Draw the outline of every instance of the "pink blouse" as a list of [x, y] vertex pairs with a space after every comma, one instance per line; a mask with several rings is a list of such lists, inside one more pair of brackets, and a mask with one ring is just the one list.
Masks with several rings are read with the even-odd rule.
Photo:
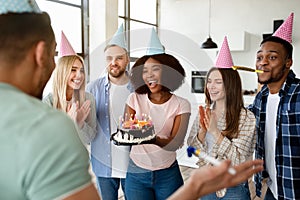
[[[161, 137], [169, 137], [172, 129], [175, 117], [182, 114], [191, 112], [191, 106], [189, 102], [185, 99], [174, 94], [171, 97], [168, 101], [162, 104], [155, 104], [150, 101], [147, 94], [141, 94], [133, 93], [128, 97], [127, 104], [128, 106], [135, 110], [137, 116], [142, 116], [142, 114], [146, 114], [150, 116], [154, 125], [155, 133]], [[176, 159], [176, 151], [167, 151], [160, 147], [156, 145], [152, 144], [144, 144], [142, 145], [138, 145], [132, 146], [130, 157], [134, 162], [138, 166], [145, 169], [152, 170], [156, 170], [168, 168]]]

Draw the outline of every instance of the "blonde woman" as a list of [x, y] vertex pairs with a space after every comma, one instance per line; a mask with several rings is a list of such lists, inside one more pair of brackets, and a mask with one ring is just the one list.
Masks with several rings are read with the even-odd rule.
[[53, 74], [53, 92], [47, 95], [43, 100], [46, 103], [52, 106], [57, 109], [61, 110], [67, 113], [73, 120], [77, 125], [80, 131], [80, 138], [85, 144], [89, 144], [94, 138], [96, 133], [96, 123], [95, 102], [94, 97], [89, 93], [85, 92], [85, 77], [84, 62], [81, 56], [75, 55], [62, 56], [64, 57], [59, 58], [58, 62]]

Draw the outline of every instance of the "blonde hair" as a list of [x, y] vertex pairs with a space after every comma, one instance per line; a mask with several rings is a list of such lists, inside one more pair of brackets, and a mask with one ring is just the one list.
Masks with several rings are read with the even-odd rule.
[[[68, 100], [67, 102], [66, 96], [68, 80], [71, 73], [72, 67], [77, 58], [82, 64], [84, 68], [84, 62], [82, 57], [78, 55], [70, 55], [68, 56], [64, 56], [60, 58], [59, 59], [56, 65], [56, 67], [53, 73], [53, 107], [57, 109], [59, 109], [66, 112], [67, 110]], [[82, 104], [85, 100], [85, 87], [86, 83], [85, 72], [84, 73], [84, 81], [81, 86], [79, 90], [79, 105], [81, 106]], [[73, 93], [72, 102], [74, 99], [74, 91]]]

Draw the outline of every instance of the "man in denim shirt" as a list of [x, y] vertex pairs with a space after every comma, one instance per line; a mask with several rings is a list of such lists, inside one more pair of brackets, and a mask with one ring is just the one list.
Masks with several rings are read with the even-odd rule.
[[117, 131], [120, 116], [123, 116], [124, 110], [124, 106], [131, 89], [129, 82], [129, 78], [126, 72], [126, 68], [129, 63], [129, 59], [123, 33], [123, 26], [120, 27], [112, 39], [106, 47], [104, 51], [106, 62], [106, 68], [107, 72], [104, 76], [97, 79], [87, 85], [87, 91], [94, 95], [96, 103], [96, 111], [98, 124], [98, 128], [95, 139], [91, 143], [91, 161], [93, 170], [95, 174], [99, 191], [103, 200], [118, 200], [118, 190], [121, 182], [122, 191], [125, 192], [125, 180], [129, 156], [130, 146], [116, 146], [110, 139], [111, 135]]

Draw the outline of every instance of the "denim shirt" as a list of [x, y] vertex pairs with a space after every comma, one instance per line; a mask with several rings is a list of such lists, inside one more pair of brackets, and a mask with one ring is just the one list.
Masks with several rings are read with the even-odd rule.
[[[110, 139], [111, 135], [110, 124], [109, 101], [109, 93], [110, 83], [108, 77], [108, 73], [106, 75], [100, 78], [95, 80], [88, 84], [86, 90], [94, 95], [96, 104], [96, 112], [98, 127], [97, 125], [98, 130], [94, 139], [91, 143], [91, 162], [93, 170], [96, 176], [101, 177], [111, 177], [112, 172], [111, 155], [111, 148], [112, 142]], [[126, 88], [130, 91], [132, 91], [132, 88], [129, 82]]]

